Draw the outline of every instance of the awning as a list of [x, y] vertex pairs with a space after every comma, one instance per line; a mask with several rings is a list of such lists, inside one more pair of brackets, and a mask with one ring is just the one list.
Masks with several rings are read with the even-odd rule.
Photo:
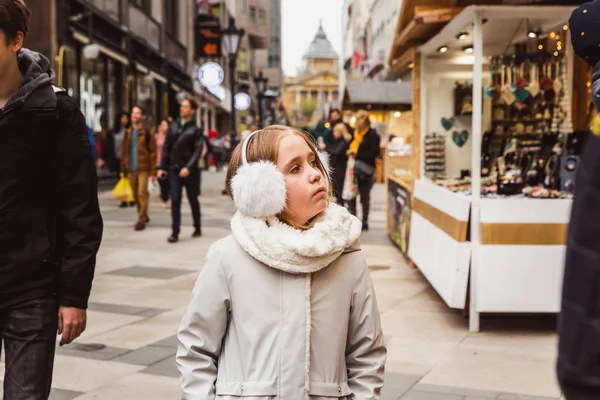
[[394, 82], [378, 81], [366, 81], [364, 82], [354, 82], [348, 83], [344, 93], [343, 103], [345, 107], [355, 108], [360, 107], [379, 109], [389, 109], [410, 108], [412, 101], [412, 94], [411, 83], [407, 82], [402, 82], [398, 83]]

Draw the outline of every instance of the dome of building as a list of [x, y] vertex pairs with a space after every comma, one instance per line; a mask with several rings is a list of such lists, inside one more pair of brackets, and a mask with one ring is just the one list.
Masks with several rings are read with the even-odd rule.
[[322, 21], [315, 36], [308, 49], [304, 55], [304, 58], [338, 58], [338, 55], [330, 41], [328, 39], [322, 26]]

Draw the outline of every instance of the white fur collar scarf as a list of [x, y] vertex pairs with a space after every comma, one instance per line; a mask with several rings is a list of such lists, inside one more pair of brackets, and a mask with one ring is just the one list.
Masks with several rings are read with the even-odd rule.
[[236, 212], [231, 221], [231, 226], [233, 235], [242, 248], [254, 258], [270, 267], [291, 273], [313, 273], [326, 267], [340, 256], [344, 250], [358, 240], [361, 232], [361, 222], [344, 208], [333, 203], [328, 206], [322, 219], [315, 223], [311, 230], [301, 231], [281, 222], [277, 217], [269, 217], [265, 219], [249, 217]]

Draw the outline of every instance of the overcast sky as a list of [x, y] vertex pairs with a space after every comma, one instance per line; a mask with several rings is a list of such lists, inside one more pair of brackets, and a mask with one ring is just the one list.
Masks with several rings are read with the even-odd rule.
[[303, 55], [317, 32], [319, 24], [319, 19], [322, 19], [325, 32], [337, 52], [341, 57], [341, 10], [344, 0], [282, 0], [282, 61], [284, 73], [289, 76], [296, 75], [297, 69], [301, 64]]

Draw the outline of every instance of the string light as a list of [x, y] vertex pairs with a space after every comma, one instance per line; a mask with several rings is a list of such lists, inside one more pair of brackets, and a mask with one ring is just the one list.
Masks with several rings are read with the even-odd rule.
[[562, 42], [560, 41], [558, 41], [557, 44], [557, 46], [562, 46]]
[[568, 25], [564, 25], [563, 28], [564, 31], [567, 31], [568, 29]]
[[554, 39], [556, 35], [556, 33], [555, 32], [551, 32], [550, 34], [550, 38]]
[[557, 50], [559, 51], [562, 50], [562, 46], [557, 46]]
[[554, 56], [558, 56], [559, 55], [558, 51], [555, 51], [554, 54]]
[[543, 46], [541, 43], [538, 47], [539, 50], [543, 50]]
[[558, 35], [556, 35], [556, 40], [560, 40], [560, 36]]
[[591, 82], [588, 81], [586, 84], [586, 85], [588, 88], [591, 87]]

